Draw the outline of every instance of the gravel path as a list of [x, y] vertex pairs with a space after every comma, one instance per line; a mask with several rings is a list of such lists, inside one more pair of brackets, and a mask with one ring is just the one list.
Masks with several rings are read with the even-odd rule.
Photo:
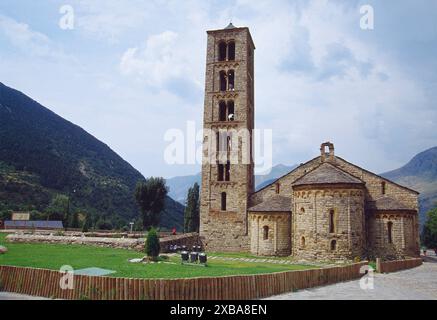
[[363, 290], [360, 286], [360, 280], [356, 280], [348, 282], [322, 287], [298, 291], [268, 298], [274, 300], [437, 300], [437, 257], [433, 254], [429, 254], [424, 264], [420, 267], [389, 274], [375, 274], [374, 281], [374, 290]]

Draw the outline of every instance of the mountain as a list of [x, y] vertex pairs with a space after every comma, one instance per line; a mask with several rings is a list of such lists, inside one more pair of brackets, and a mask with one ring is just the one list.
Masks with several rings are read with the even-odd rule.
[[275, 181], [279, 178], [287, 174], [293, 170], [297, 167], [297, 165], [289, 166], [288, 166], [280, 164], [279, 165], [272, 167], [272, 168], [269, 174], [261, 175], [256, 175], [255, 177], [255, 181], [256, 189], [257, 191], [267, 186]]
[[[56, 194], [69, 195], [73, 209], [91, 213], [97, 218], [109, 221], [115, 225], [120, 227], [138, 216], [138, 209], [133, 195], [137, 181], [145, 179], [141, 174], [106, 145], [76, 125], [64, 119], [20, 92], [0, 83], [0, 214], [11, 210], [44, 211]], [[181, 229], [183, 222], [183, 213], [184, 207], [170, 198], [166, 198], [166, 208], [162, 217], [162, 227], [170, 228], [175, 227]]]
[[[169, 187], [169, 196], [182, 204], [185, 204], [185, 200], [187, 195], [188, 189], [193, 186], [196, 182], [201, 186], [201, 173], [197, 173], [199, 174], [194, 175], [178, 177], [167, 179], [167, 184]], [[274, 181], [278, 178], [286, 174], [298, 166], [294, 165], [295, 166], [287, 166], [281, 164], [273, 167], [270, 173], [262, 175], [256, 175], [255, 180], [256, 190], [258, 190]]]
[[384, 177], [400, 184], [416, 190], [421, 193], [419, 198], [420, 214], [420, 221], [422, 226], [426, 219], [426, 213], [431, 209], [436, 206], [437, 202], [437, 147], [434, 147], [418, 154], [409, 162], [404, 166], [396, 170], [382, 174]]
[[171, 178], [166, 180], [166, 183], [169, 188], [169, 196], [177, 201], [182, 204], [185, 204], [186, 197], [189, 189], [197, 182], [200, 187], [201, 183], [201, 173], [194, 175], [184, 176]]

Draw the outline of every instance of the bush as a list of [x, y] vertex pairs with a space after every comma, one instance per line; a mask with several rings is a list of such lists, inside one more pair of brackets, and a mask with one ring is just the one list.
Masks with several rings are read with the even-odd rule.
[[147, 239], [145, 245], [145, 250], [148, 257], [151, 257], [154, 261], [159, 256], [160, 248], [159, 238], [157, 233], [155, 229], [153, 228], [148, 232]]

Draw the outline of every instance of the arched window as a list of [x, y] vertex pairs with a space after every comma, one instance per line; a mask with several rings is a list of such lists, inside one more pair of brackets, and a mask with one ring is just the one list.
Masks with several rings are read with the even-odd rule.
[[263, 240], [268, 240], [269, 238], [269, 228], [268, 226], [264, 226], [263, 229]]
[[337, 247], [337, 241], [336, 240], [332, 240], [331, 243], [331, 251], [335, 251]]
[[235, 110], [234, 101], [230, 100], [229, 102], [228, 100], [227, 107], [228, 110], [227, 115], [227, 120], [230, 121], [234, 121], [235, 119], [235, 113], [234, 115]]
[[385, 195], [386, 193], [386, 183], [384, 180], [381, 184], [381, 191], [382, 195]]
[[392, 236], [393, 230], [393, 222], [389, 221], [391, 222], [388, 222], [387, 226], [388, 230], [388, 243], [393, 243], [393, 234]]
[[227, 76], [225, 71], [221, 71], [220, 74], [220, 91], [226, 91], [227, 89]]
[[220, 42], [218, 46], [218, 60], [220, 61], [224, 61], [226, 60], [227, 50], [227, 46], [225, 42]]
[[235, 43], [236, 42], [233, 41], [229, 42], [228, 47], [228, 60], [231, 61], [235, 60]]
[[228, 90], [230, 91], [234, 91], [235, 87], [235, 74], [234, 70], [230, 70], [228, 73]]
[[329, 233], [334, 233], [336, 232], [335, 228], [336, 230], [335, 221], [335, 212], [334, 210], [330, 210], [329, 215]]
[[302, 237], [301, 240], [301, 247], [304, 248], [305, 248], [306, 242], [305, 237]]
[[219, 104], [219, 121], [226, 121], [227, 116], [227, 112], [226, 111], [227, 107], [225, 101], [220, 101]]
[[277, 183], [275, 185], [275, 193], [278, 194], [280, 193], [280, 185], [281, 184]]
[[226, 211], [227, 209], [227, 196], [226, 192], [222, 192], [221, 195], [221, 209], [222, 211]]
[[225, 171], [225, 181], [228, 181], [226, 182], [230, 181], [230, 177], [231, 169], [230, 161], [227, 161]]
[[222, 164], [218, 164], [218, 181], [220, 182], [224, 181], [224, 165]]
[[301, 214], [304, 214], [305, 213], [305, 209], [302, 207], [300, 210]]
[[227, 151], [228, 153], [232, 151], [232, 136], [230, 133], [227, 137]]

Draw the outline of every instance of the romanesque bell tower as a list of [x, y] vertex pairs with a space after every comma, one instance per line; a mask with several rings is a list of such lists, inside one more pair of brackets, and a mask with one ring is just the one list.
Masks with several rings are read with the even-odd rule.
[[207, 250], [212, 251], [249, 251], [248, 222], [248, 216], [247, 212], [249, 195], [254, 192], [254, 173], [252, 136], [254, 125], [254, 54], [255, 46], [248, 28], [238, 28], [231, 24], [224, 29], [208, 31], [204, 115], [204, 143], [202, 171], [202, 185], [200, 209], [200, 234]]

